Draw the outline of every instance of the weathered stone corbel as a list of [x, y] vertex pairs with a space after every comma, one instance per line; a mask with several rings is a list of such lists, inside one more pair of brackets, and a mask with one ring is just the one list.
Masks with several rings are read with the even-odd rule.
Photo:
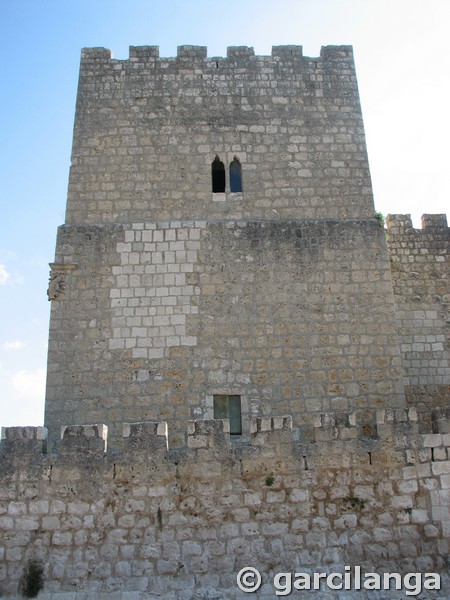
[[47, 293], [49, 301], [55, 300], [65, 293], [66, 279], [66, 275], [68, 271], [76, 270], [77, 265], [72, 263], [49, 263], [50, 269], [49, 283]]

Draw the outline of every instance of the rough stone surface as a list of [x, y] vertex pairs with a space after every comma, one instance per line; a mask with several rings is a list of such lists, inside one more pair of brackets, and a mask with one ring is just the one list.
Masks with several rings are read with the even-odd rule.
[[[422, 230], [413, 229], [409, 215], [390, 215], [387, 234], [375, 218], [365, 140], [351, 47], [323, 47], [319, 58], [303, 57], [301, 46], [274, 47], [271, 56], [255, 56], [252, 47], [230, 47], [226, 58], [209, 58], [204, 47], [180, 46], [176, 58], [160, 58], [157, 46], [131, 47], [129, 60], [116, 61], [105, 48], [84, 49], [82, 53], [65, 224], [59, 228], [47, 295], [51, 303], [45, 428], [5, 428], [0, 449], [0, 595], [13, 598], [20, 592], [29, 560], [43, 564], [43, 600], [128, 599], [160, 597], [169, 600], [236, 600], [249, 596], [237, 589], [236, 576], [246, 565], [260, 570], [262, 579], [256, 599], [274, 599], [277, 572], [333, 573], [360, 566], [363, 572], [440, 574], [441, 590], [423, 590], [423, 600], [449, 600], [450, 444], [448, 325], [448, 227], [443, 215], [424, 215]], [[405, 590], [370, 591], [348, 590], [293, 591], [291, 597], [345, 600], [405, 598]], [[234, 420], [214, 419], [214, 395], [240, 397], [243, 435], [237, 435]], [[225, 190], [213, 193], [212, 162], [224, 164]], [[230, 192], [230, 164], [240, 161], [242, 191]]]
[[[187, 419], [212, 418], [213, 394], [241, 394], [244, 436], [248, 436], [249, 416], [293, 415], [295, 436], [299, 439], [312, 414], [327, 411], [404, 406], [404, 394], [390, 272], [383, 232], [375, 220], [365, 140], [351, 47], [323, 47], [319, 58], [303, 57], [300, 46], [274, 47], [271, 56], [254, 56], [252, 48], [230, 48], [226, 58], [208, 58], [204, 47], [182, 46], [176, 58], [161, 58], [155, 47], [131, 47], [129, 60], [115, 61], [107, 50], [85, 49], [82, 53], [66, 220], [58, 233], [54, 270], [65, 282], [52, 302], [45, 420], [52, 448], [58, 443], [60, 427], [69, 423], [106, 423], [110, 429], [109, 443], [120, 448], [122, 422], [168, 421], [171, 445], [183, 447]], [[217, 155], [225, 163], [225, 193], [212, 193], [211, 165]], [[236, 156], [242, 166], [242, 192], [231, 194], [228, 167]]]
[[[97, 462], [68, 460], [66, 456], [36, 453], [17, 464], [20, 448], [0, 452], [0, 552], [3, 557], [0, 573], [0, 592], [6, 597], [16, 594], [25, 564], [32, 558], [44, 564], [45, 594], [39, 598], [77, 600], [108, 592], [119, 598], [138, 597], [186, 598], [243, 598], [235, 580], [240, 570], [248, 565], [259, 569], [263, 585], [254, 598], [275, 597], [274, 576], [280, 572], [343, 572], [344, 566], [360, 566], [363, 572], [394, 573], [441, 573], [442, 589], [422, 597], [440, 599], [449, 598], [448, 568], [450, 519], [450, 451], [448, 436], [419, 434], [414, 412], [399, 410], [374, 413], [377, 431], [376, 437], [348, 436], [346, 429], [362, 430], [356, 414], [325, 414], [310, 433], [311, 443], [293, 442], [290, 417], [266, 418], [252, 418], [249, 442], [231, 444], [227, 421], [194, 421], [189, 424], [187, 449], [171, 451], [159, 438], [167, 439], [166, 424], [134, 424], [125, 428], [125, 435], [133, 444], [133, 452], [103, 453]], [[92, 429], [100, 441], [105, 433], [97, 426], [76, 429], [78, 453], [85, 442], [87, 454], [92, 447]], [[339, 593], [339, 598], [386, 598], [381, 594], [352, 590]], [[315, 596], [325, 599], [334, 597], [330, 589]], [[431, 449], [443, 451], [438, 461]], [[326, 432], [332, 425], [334, 434], [329, 440]], [[391, 598], [406, 596], [392, 592]], [[25, 438], [14, 432], [24, 445]]]
[[[449, 351], [450, 333], [450, 265], [449, 258], [450, 238], [446, 215], [432, 215], [425, 214], [422, 218], [422, 230], [413, 229], [410, 215], [389, 215], [388, 220], [388, 247], [393, 278], [398, 329], [407, 402], [419, 408], [449, 407], [450, 395], [450, 355]], [[434, 421], [442, 418], [438, 411], [434, 412]]]
[[403, 385], [391, 283], [383, 232], [374, 219], [337, 221], [203, 222], [167, 222], [95, 226], [63, 226], [58, 233], [58, 250], [78, 265], [67, 283], [66, 297], [52, 304], [46, 418], [52, 442], [58, 439], [61, 425], [79, 422], [105, 422], [111, 429], [110, 443], [117, 446], [123, 422], [165, 420], [171, 423], [171, 443], [183, 446], [187, 419], [213, 416], [209, 398], [216, 393], [241, 394], [245, 435], [250, 415], [292, 414], [297, 434], [313, 413], [340, 409], [403, 406]]
[[[318, 58], [302, 57], [301, 46], [290, 52], [273, 50], [272, 56], [254, 56], [253, 49], [235, 52], [231, 47], [227, 58], [208, 58], [193, 47], [182, 52], [175, 58], [164, 58], [140, 52], [126, 60], [113, 60], [110, 53], [99, 55], [96, 49], [86, 49], [82, 52], [66, 219], [67, 224], [127, 223], [179, 219], [188, 220], [197, 215], [214, 219], [263, 219], [372, 217], [372, 195], [362, 119], [351, 46], [323, 47]], [[228, 177], [225, 194], [211, 195], [211, 164], [217, 154], [227, 168], [235, 156], [242, 165], [243, 193], [230, 193]]]

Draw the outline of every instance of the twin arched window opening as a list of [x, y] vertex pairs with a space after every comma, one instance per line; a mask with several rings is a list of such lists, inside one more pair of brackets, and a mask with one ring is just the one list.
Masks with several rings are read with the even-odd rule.
[[[212, 193], [224, 193], [226, 188], [225, 166], [217, 154], [211, 165], [212, 181]], [[229, 173], [230, 191], [233, 193], [242, 192], [242, 170], [241, 165], [238, 159], [235, 156], [229, 167]]]

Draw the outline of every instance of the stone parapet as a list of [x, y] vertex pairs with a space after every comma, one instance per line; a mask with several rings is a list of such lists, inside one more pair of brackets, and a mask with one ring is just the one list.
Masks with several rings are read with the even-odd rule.
[[356, 413], [344, 413], [340, 414], [336, 413], [325, 413], [314, 416], [315, 441], [349, 440], [357, 437], [356, 422]]
[[[301, 59], [312, 60], [303, 56], [303, 49], [301, 45], [280, 45], [272, 47], [271, 55], [255, 55], [254, 47], [244, 46], [228, 46], [225, 59], [218, 57], [222, 63], [227, 58], [230, 62], [239, 61], [254, 57], [259, 60], [269, 61], [274, 58], [291, 61]], [[158, 59], [164, 61], [182, 59], [204, 59], [209, 62], [217, 57], [207, 57], [207, 46], [193, 45], [178, 45], [175, 57], [160, 57], [159, 46], [151, 45], [147, 46], [129, 46], [129, 59], [145, 61]], [[353, 60], [352, 46], [323, 46], [320, 51], [320, 57], [313, 60], [338, 61]], [[113, 56], [110, 49], [99, 47], [87, 47], [82, 49], [81, 54], [82, 61], [109, 60], [118, 61]]]
[[189, 449], [199, 449], [230, 450], [230, 427], [228, 418], [219, 420], [193, 420], [188, 422], [188, 433], [187, 444]]
[[440, 229], [447, 230], [448, 227], [446, 214], [423, 214], [421, 220], [422, 228], [427, 229], [425, 228], [432, 229]]
[[[305, 447], [319, 443], [359, 441], [363, 442], [392, 439], [400, 432], [410, 438], [432, 434], [448, 436], [450, 429], [450, 411], [442, 407], [426, 412], [410, 409], [384, 409], [369, 411], [334, 412], [320, 413], [313, 416], [311, 427], [312, 435], [306, 435], [299, 439], [295, 439], [292, 416], [251, 417], [249, 425], [250, 435], [248, 439], [238, 435], [230, 435], [229, 419], [205, 419], [188, 421], [186, 447], [177, 450], [182, 453], [188, 450], [211, 450], [211, 457], [218, 451], [229, 452], [237, 448], [254, 447], [276, 447], [280, 444], [295, 444]], [[108, 428], [101, 424], [62, 426], [61, 439], [57, 453], [48, 455], [64, 462], [102, 459], [110, 455], [129, 462], [164, 461], [170, 452], [176, 450], [169, 447], [169, 429], [166, 421], [126, 423], [122, 425], [124, 443], [120, 451], [107, 452]], [[43, 427], [2, 427], [2, 442], [0, 450], [3, 456], [12, 455], [25, 458], [31, 454], [36, 455], [46, 454], [47, 429]]]
[[[173, 600], [212, 597], [239, 600], [236, 575], [247, 564], [259, 569], [263, 585], [254, 597], [263, 600], [273, 596], [273, 573], [289, 571], [291, 563], [302, 572], [342, 571], [345, 565], [361, 567], [362, 572], [436, 573], [442, 576], [442, 589], [426, 594], [428, 600], [446, 599], [450, 529], [450, 433], [417, 434], [420, 413], [413, 410], [383, 410], [372, 413], [323, 413], [314, 420], [315, 439], [308, 444], [292, 440], [292, 422], [288, 415], [252, 419], [250, 442], [239, 444], [229, 434], [229, 420], [192, 420], [188, 426], [188, 446], [182, 451], [166, 451], [167, 431], [165, 422], [129, 423], [123, 425], [124, 439], [129, 445], [123, 454], [103, 451], [107, 430], [98, 425], [69, 427], [64, 432], [63, 460], [51, 453], [33, 461], [23, 455], [12, 467], [8, 457], [14, 449], [2, 447], [0, 465], [0, 596], [15, 597], [30, 561], [42, 567], [43, 589], [39, 596], [51, 600], [102, 597], [135, 600], [142, 594]], [[43, 434], [35, 428], [5, 429], [2, 440], [35, 440]], [[362, 435], [364, 425], [375, 422], [379, 435], [370, 446]], [[86, 459], [75, 458], [76, 448]], [[330, 596], [315, 594], [319, 600]]]
[[2, 427], [1, 432], [1, 440], [0, 451], [4, 453], [6, 452], [15, 453], [19, 455], [27, 455], [41, 453], [45, 453], [47, 448], [48, 430], [46, 427], [32, 427]]
[[103, 424], [95, 424], [91, 425], [73, 425], [61, 427], [61, 439], [59, 447], [58, 458], [64, 462], [79, 461], [89, 463], [96, 460], [103, 459], [107, 449], [108, 427]]
[[123, 437], [124, 441], [122, 455], [125, 462], [162, 462], [168, 450], [168, 428], [166, 422], [138, 422], [136, 423], [123, 423]]

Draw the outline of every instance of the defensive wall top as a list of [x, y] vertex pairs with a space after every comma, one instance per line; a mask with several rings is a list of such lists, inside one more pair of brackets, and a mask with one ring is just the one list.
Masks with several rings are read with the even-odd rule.
[[447, 218], [446, 214], [423, 214], [421, 218], [421, 229], [415, 229], [413, 226], [412, 219], [410, 214], [388, 214], [386, 218], [386, 223], [387, 231], [391, 233], [414, 232], [421, 233], [436, 232], [443, 231], [447, 232], [448, 229]]
[[[66, 220], [66, 224], [117, 222], [124, 223], [194, 217], [222, 220], [224, 215], [247, 219], [301, 218], [372, 217], [373, 201], [352, 46], [324, 46], [317, 58], [304, 57], [301, 45], [274, 46], [270, 56], [257, 56], [251, 46], [228, 47], [227, 57], [208, 57], [206, 46], [179, 45], [176, 57], [160, 58], [158, 46], [131, 46], [128, 60], [113, 59], [111, 51], [104, 48], [82, 49]], [[225, 182], [212, 187], [212, 164], [216, 156], [226, 168], [236, 159], [242, 170], [241, 184], [232, 189], [229, 176], [224, 174]]]
[[[353, 51], [351, 45], [333, 46], [321, 46], [320, 58], [303, 57], [303, 47], [299, 45], [288, 45], [272, 46], [271, 56], [261, 56], [255, 55], [254, 48], [246, 46], [232, 46], [227, 48], [227, 57], [207, 57], [207, 46], [187, 45], [179, 45], [176, 57], [160, 58], [159, 46], [129, 46], [129, 61], [135, 62], [140, 61], [153, 61], [157, 59], [170, 62], [179, 61], [197, 61], [202, 60], [216, 62], [217, 69], [221, 64], [230, 63], [243, 60], [275, 62], [279, 61], [320, 60], [353, 60]], [[83, 61], [97, 60], [115, 60], [110, 49], [99, 47], [92, 48], [82, 48], [81, 57]]]
[[[394, 431], [404, 432], [404, 428], [408, 427], [412, 433], [418, 434], [423, 427], [416, 408], [403, 409], [377, 409], [370, 415], [362, 415], [357, 411], [338, 413], [331, 412], [317, 414], [312, 425], [312, 437], [299, 440], [301, 445], [308, 446], [320, 442], [347, 442], [360, 440], [372, 447], [377, 441], [392, 437]], [[100, 456], [107, 452], [108, 427], [102, 424], [62, 426], [58, 455], [71, 457], [84, 462], [94, 455]], [[124, 458], [134, 459], [141, 455], [162, 455], [169, 450], [167, 421], [151, 422], [123, 423]], [[3, 427], [1, 433], [0, 456], [3, 460], [9, 455], [21, 458], [47, 454], [48, 431], [46, 427]], [[229, 419], [188, 420], [187, 437], [187, 450], [214, 450], [221, 452], [231, 450]], [[292, 433], [293, 421], [290, 415], [267, 417], [251, 417], [250, 422], [250, 439], [243, 445], [251, 447], [275, 449], [281, 444], [291, 444], [295, 441]], [[440, 409], [430, 414], [432, 430], [423, 436], [423, 446], [450, 445], [450, 424], [448, 410]]]

